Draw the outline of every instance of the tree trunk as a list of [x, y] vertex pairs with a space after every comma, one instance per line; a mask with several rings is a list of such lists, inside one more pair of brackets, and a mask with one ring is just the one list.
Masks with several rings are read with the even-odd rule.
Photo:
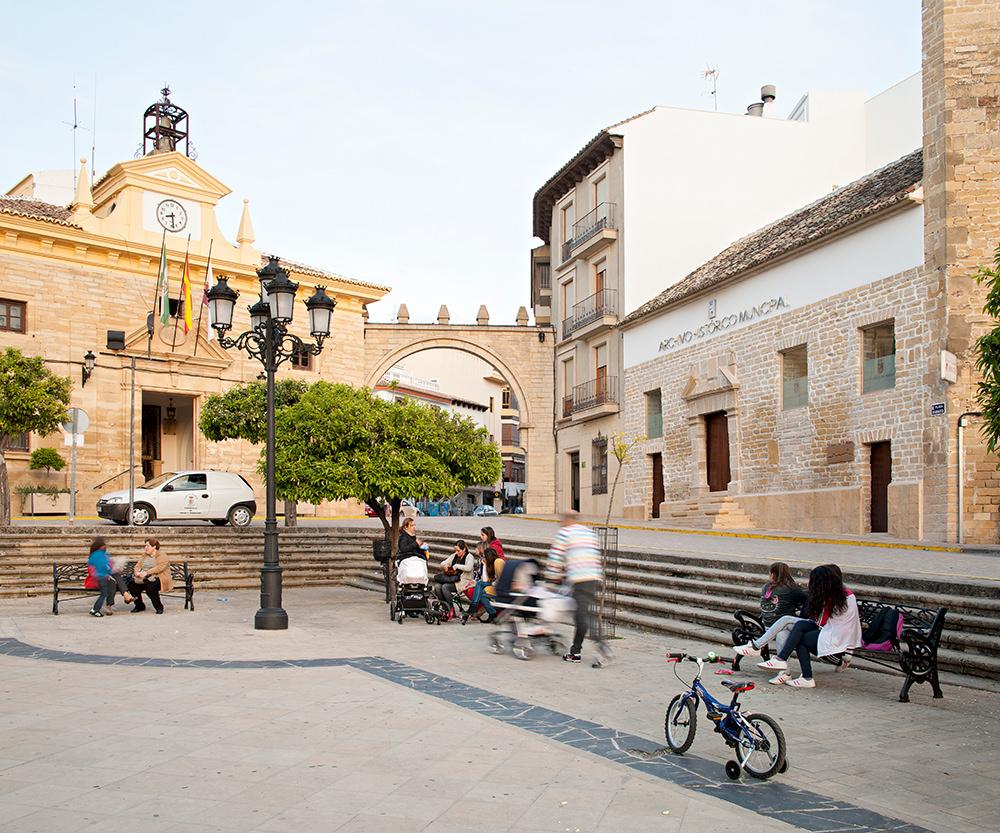
[[284, 503], [284, 527], [297, 527], [297, 503], [294, 501], [285, 500]]
[[0, 450], [0, 527], [5, 527], [10, 525], [11, 516], [10, 505], [10, 492], [8, 472], [5, 456]]

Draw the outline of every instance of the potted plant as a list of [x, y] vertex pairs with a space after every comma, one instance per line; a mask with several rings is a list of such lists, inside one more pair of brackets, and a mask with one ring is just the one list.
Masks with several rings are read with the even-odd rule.
[[[69, 489], [39, 484], [33, 484], [18, 487], [17, 491], [23, 498], [22, 511], [24, 515], [59, 514], [68, 514], [70, 506]], [[36, 471], [45, 469], [46, 475], [60, 471], [67, 465], [66, 461], [55, 449], [44, 447], [31, 452], [28, 469]]]

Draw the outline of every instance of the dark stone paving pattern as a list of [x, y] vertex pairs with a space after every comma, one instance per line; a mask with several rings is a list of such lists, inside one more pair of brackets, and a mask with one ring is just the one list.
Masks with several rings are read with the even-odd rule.
[[378, 657], [327, 658], [292, 660], [183, 660], [86, 654], [35, 647], [11, 638], [0, 638], [0, 655], [59, 662], [158, 668], [238, 669], [350, 667], [395, 684], [513, 726], [623, 766], [805, 830], [821, 833], [845, 833], [849, 831], [897, 831], [901, 833], [930, 833], [927, 828], [900, 821], [881, 814], [773, 780], [765, 782], [719, 780], [722, 770], [718, 763], [690, 755], [645, 758], [627, 751], [651, 745], [649, 740], [546, 708], [427, 672], [405, 664]]

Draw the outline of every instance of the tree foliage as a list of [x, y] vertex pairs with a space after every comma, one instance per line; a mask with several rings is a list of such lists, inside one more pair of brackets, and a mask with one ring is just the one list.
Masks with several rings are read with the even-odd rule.
[[[391, 402], [375, 397], [368, 388], [355, 389], [347, 385], [318, 382], [310, 386], [287, 380], [276, 385], [276, 427], [275, 492], [282, 500], [316, 502], [355, 498], [367, 504], [381, 520], [395, 547], [398, 539], [401, 500], [407, 497], [448, 498], [470, 485], [495, 483], [503, 469], [499, 451], [484, 428], [468, 420], [411, 401]], [[209, 440], [243, 439], [260, 444], [266, 439], [266, 399], [262, 384], [251, 384], [231, 389], [222, 395], [209, 397], [201, 411], [200, 428]], [[263, 477], [266, 461], [263, 449], [257, 466]], [[382, 500], [391, 505], [391, 519], [386, 519]]]
[[[495, 483], [503, 469], [499, 451], [485, 429], [466, 419], [408, 400], [398, 402], [379, 399], [368, 388], [354, 389], [347, 385], [316, 382], [295, 404], [285, 408], [277, 415], [277, 430], [282, 439], [276, 451], [276, 488], [293, 499], [314, 502], [354, 498], [363, 501], [380, 517], [395, 546], [398, 537], [399, 509], [402, 498], [426, 496], [432, 499], [451, 496], [470, 485]], [[392, 508], [391, 526], [380, 506], [384, 497]]]
[[[977, 386], [976, 398], [982, 410], [984, 421], [981, 431], [987, 446], [991, 452], [996, 453], [1000, 443], [1000, 323], [995, 323], [994, 327], [976, 340], [976, 366], [981, 376]], [[994, 267], [981, 267], [975, 276], [978, 282], [990, 286], [983, 307], [985, 312], [996, 320], [1000, 318], [1000, 246], [994, 254]]]
[[[209, 396], [202, 406], [199, 427], [209, 441], [218, 441], [230, 439], [243, 439], [255, 444], [263, 444], [266, 439], [266, 386], [262, 381], [249, 384], [234, 386], [223, 394]], [[295, 403], [304, 394], [308, 387], [304, 382], [286, 379], [275, 383], [275, 401], [276, 413], [286, 406]]]
[[29, 464], [29, 469], [34, 470], [45, 469], [49, 471], [61, 471], [67, 464], [66, 460], [53, 448], [47, 447], [43, 447], [35, 450], [31, 453]]
[[[41, 357], [26, 357], [17, 349], [9, 347], [0, 356], [0, 439], [5, 441], [23, 432], [47, 434], [68, 418], [67, 407], [69, 403], [72, 384], [69, 378], [54, 375], [45, 365]], [[10, 489], [5, 457], [0, 450], [0, 525], [5, 526], [10, 524]]]

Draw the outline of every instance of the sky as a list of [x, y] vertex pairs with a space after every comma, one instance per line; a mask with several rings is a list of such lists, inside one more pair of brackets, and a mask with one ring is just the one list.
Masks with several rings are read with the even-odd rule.
[[369, 308], [372, 322], [392, 321], [397, 306], [406, 303], [413, 323], [435, 321], [441, 304], [448, 305], [452, 323], [472, 323], [483, 303], [493, 324], [514, 324], [519, 306], [530, 308], [530, 261], [533, 193], [602, 129], [658, 105], [710, 110], [716, 106], [705, 70], [717, 67], [717, 107], [722, 112], [743, 113], [765, 83], [777, 86], [776, 113], [783, 118], [809, 89], [861, 89], [873, 96], [920, 70], [920, 0], [616, 0], [508, 0], [503, 4], [466, 0], [358, 0], [135, 3], [0, 0], [6, 38], [0, 57], [0, 97], [5, 121], [0, 136], [0, 193], [32, 171], [75, 167], [80, 156], [93, 157], [98, 175], [141, 148], [144, 111], [169, 84], [172, 102], [187, 110], [198, 164], [233, 190], [216, 208], [221, 229], [234, 244], [244, 198], [248, 199], [258, 249], [358, 280], [393, 287], [385, 299]]

